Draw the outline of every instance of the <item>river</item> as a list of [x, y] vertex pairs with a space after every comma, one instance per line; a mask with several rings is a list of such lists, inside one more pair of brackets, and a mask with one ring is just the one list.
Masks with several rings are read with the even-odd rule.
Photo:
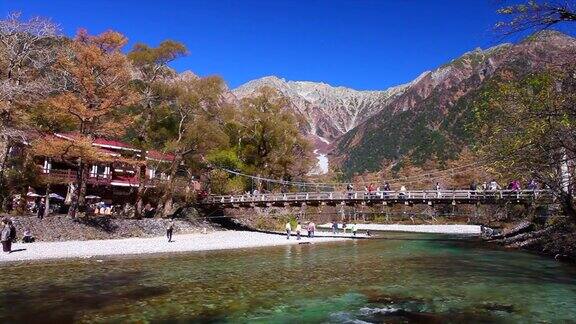
[[545, 322], [576, 321], [576, 267], [528, 253], [503, 250], [488, 246], [473, 239], [431, 234], [385, 233], [382, 239], [229, 251], [67, 261], [1, 265], [2, 275], [0, 282], [0, 323], [139, 322], [185, 323], [194, 322], [327, 323], [402, 322]]

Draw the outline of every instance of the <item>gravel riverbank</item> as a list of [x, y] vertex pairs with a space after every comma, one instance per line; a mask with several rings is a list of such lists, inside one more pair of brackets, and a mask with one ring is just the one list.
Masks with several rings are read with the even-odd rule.
[[[32, 216], [2, 216], [2, 218], [7, 217], [12, 220], [17, 230], [17, 237], [21, 239], [24, 229], [28, 228], [37, 241], [74, 241], [118, 239], [136, 237], [157, 237], [165, 234], [166, 228], [171, 220], [156, 218], [134, 219], [113, 218], [109, 216], [96, 216], [73, 219], [64, 215], [52, 215], [41, 220]], [[191, 219], [178, 219], [172, 220], [176, 233], [186, 234], [201, 233], [204, 229], [211, 231], [222, 229], [217, 224], [211, 223], [203, 219]]]
[[[393, 224], [357, 224], [359, 230], [362, 231], [366, 230], [375, 231], [387, 231], [404, 232], [427, 233], [456, 234], [481, 235], [481, 227], [478, 225], [415, 225]], [[320, 228], [331, 228], [331, 224], [329, 223], [317, 226]], [[339, 224], [339, 228], [342, 229], [342, 224]]]
[[173, 241], [169, 243], [165, 237], [116, 239], [104, 240], [49, 242], [37, 242], [29, 244], [16, 243], [12, 245], [13, 253], [0, 255], [0, 264], [5, 262], [75, 258], [86, 258], [106, 256], [147, 254], [154, 253], [187, 252], [247, 248], [283, 245], [292, 245], [302, 243], [315, 243], [346, 240], [346, 238], [326, 238], [318, 237], [311, 239], [304, 237], [298, 241], [294, 236], [288, 241], [284, 235], [267, 234], [255, 232], [233, 231], [218, 231], [205, 234], [174, 234]]

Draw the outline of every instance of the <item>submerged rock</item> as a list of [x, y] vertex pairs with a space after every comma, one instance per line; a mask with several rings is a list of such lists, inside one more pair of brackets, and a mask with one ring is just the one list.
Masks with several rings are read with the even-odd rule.
[[441, 315], [425, 312], [420, 312], [410, 311], [402, 309], [390, 307], [378, 308], [370, 308], [366, 307], [359, 310], [360, 317], [361, 320], [370, 322], [403, 323], [407, 322], [412, 323], [443, 323], [444, 321]]
[[398, 295], [388, 294], [382, 292], [378, 290], [369, 290], [365, 290], [361, 292], [366, 296], [368, 302], [375, 304], [394, 304], [415, 303], [423, 303], [427, 302], [423, 299], [418, 297]]
[[515, 312], [515, 308], [514, 305], [510, 304], [506, 304], [494, 303], [486, 302], [488, 303], [484, 303], [481, 307], [482, 308], [489, 311], [500, 311], [504, 312], [511, 313]]

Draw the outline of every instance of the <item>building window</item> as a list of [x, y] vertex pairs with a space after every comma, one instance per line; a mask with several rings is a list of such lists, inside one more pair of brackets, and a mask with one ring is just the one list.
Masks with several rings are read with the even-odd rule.
[[98, 166], [96, 165], [92, 165], [92, 167], [90, 173], [90, 177], [96, 177], [98, 173]]
[[149, 179], [154, 179], [156, 176], [156, 169], [151, 167], [151, 168], [148, 169], [148, 173]]
[[52, 164], [51, 163], [51, 159], [49, 158], [45, 158], [43, 168], [43, 173], [50, 173], [51, 168]]

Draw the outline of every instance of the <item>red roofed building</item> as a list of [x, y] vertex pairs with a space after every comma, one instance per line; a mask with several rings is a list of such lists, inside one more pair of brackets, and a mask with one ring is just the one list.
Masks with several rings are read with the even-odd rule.
[[[97, 152], [103, 156], [102, 161], [90, 165], [87, 183], [87, 195], [95, 195], [112, 204], [123, 202], [134, 202], [137, 190], [140, 185], [140, 172], [145, 172], [145, 187], [153, 189], [163, 182], [170, 179], [168, 174], [163, 173], [174, 160], [174, 155], [154, 150], [147, 151], [144, 163], [141, 158], [141, 150], [127, 143], [116, 140], [98, 138], [92, 141], [92, 146], [97, 148]], [[77, 168], [69, 161], [60, 161], [47, 157], [38, 156], [33, 158], [37, 162], [41, 183], [51, 183], [51, 191], [66, 196], [68, 186], [76, 182], [77, 174]], [[72, 141], [78, 140], [80, 135], [73, 133], [58, 133], [51, 135], [29, 134], [26, 139], [15, 142], [10, 149], [12, 155], [21, 154], [32, 141], [40, 137], [52, 137]], [[196, 187], [187, 183], [181, 187], [188, 187], [192, 190]]]

